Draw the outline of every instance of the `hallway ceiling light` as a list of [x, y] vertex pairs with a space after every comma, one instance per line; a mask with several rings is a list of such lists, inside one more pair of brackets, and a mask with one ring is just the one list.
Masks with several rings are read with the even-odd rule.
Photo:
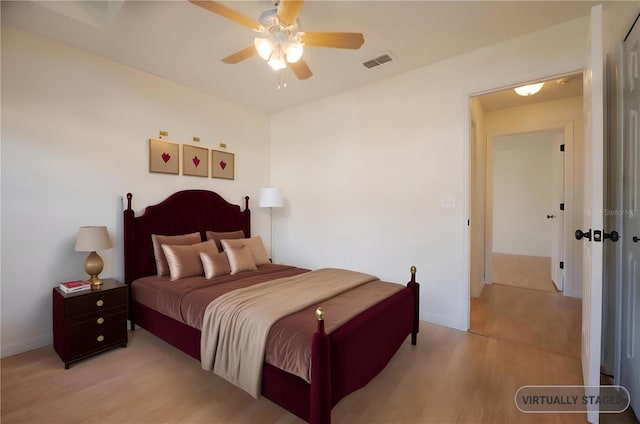
[[531, 84], [515, 88], [514, 90], [518, 95], [523, 96], [530, 96], [535, 94], [541, 90], [544, 84], [543, 82], [539, 82], [541, 83]]

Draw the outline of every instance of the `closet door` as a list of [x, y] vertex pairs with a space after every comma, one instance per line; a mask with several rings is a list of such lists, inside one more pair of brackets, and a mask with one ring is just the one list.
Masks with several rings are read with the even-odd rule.
[[623, 112], [623, 155], [624, 159], [623, 182], [623, 231], [621, 240], [623, 244], [623, 269], [621, 305], [621, 349], [620, 384], [629, 390], [631, 405], [637, 416], [640, 416], [640, 129], [638, 118], [640, 111], [640, 79], [639, 75], [640, 35], [640, 26], [636, 24], [623, 44]]

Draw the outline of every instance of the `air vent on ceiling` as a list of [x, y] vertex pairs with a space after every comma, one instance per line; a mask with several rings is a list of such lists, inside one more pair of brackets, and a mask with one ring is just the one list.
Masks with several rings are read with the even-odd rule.
[[385, 54], [370, 60], [363, 62], [363, 65], [368, 68], [372, 68], [383, 64], [392, 61], [392, 59], [390, 55], [389, 54]]

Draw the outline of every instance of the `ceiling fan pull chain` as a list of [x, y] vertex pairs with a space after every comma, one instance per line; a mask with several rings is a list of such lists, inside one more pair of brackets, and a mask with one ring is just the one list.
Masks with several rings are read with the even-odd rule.
[[287, 85], [286, 80], [286, 74], [284, 69], [281, 69], [277, 71], [278, 77], [278, 89], [286, 88]]

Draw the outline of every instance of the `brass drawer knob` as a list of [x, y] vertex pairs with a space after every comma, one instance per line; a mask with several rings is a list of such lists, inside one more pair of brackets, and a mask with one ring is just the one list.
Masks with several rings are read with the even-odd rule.
[[103, 324], [104, 322], [104, 318], [101, 317], [97, 319], [97, 324]]
[[96, 304], [98, 307], [103, 306], [104, 303], [103, 300], [98, 300], [96, 303]]
[[97, 337], [97, 341], [100, 342], [104, 341], [104, 337], [105, 336], [101, 335]]

